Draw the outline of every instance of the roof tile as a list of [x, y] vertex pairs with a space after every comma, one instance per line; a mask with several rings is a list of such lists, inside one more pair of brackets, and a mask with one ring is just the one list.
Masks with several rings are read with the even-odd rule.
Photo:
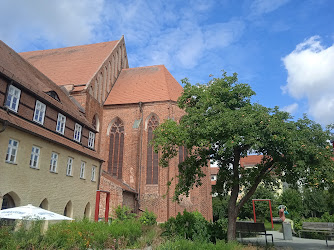
[[177, 101], [178, 97], [182, 94], [183, 89], [182, 87], [169, 72], [164, 65], [159, 65], [155, 66], [141, 67], [135, 68], [123, 69], [120, 74], [107, 99], [104, 105], [125, 104], [143, 102], [168, 101], [168, 100]]
[[93, 44], [77, 46], [63, 48], [26, 52], [21, 53], [19, 54], [46, 75], [58, 85], [62, 85], [75, 84], [73, 85], [87, 84], [99, 69], [105, 60], [113, 50], [118, 41], [113, 41]]

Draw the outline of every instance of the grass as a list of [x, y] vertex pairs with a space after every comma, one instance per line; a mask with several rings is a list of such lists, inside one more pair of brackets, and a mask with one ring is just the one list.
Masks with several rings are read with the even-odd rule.
[[280, 231], [282, 227], [282, 224], [280, 223], [274, 223], [274, 229], [272, 229], [272, 225], [270, 221], [269, 222], [267, 221], [263, 224], [265, 224], [265, 229], [268, 231]]

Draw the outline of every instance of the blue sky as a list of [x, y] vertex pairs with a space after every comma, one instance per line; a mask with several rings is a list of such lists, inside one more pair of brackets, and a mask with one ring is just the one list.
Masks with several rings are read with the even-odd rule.
[[179, 82], [183, 77], [188, 77], [192, 83], [204, 83], [210, 80], [209, 75], [220, 76], [223, 69], [230, 74], [237, 72], [241, 82], [250, 84], [257, 94], [253, 100], [270, 107], [277, 106], [292, 113], [297, 118], [306, 113], [313, 119], [325, 125], [334, 121], [334, 1], [330, 0], [219, 0], [169, 1], [157, 0], [153, 1], [71, 0], [46, 1], [42, 0], [3, 0], [0, 18], [0, 39], [18, 52], [47, 49], [117, 40], [124, 34], [130, 67], [134, 67], [164, 64]]

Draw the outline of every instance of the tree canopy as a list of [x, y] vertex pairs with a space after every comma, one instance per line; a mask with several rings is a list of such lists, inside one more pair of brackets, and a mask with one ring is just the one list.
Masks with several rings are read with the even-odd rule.
[[[333, 173], [332, 148], [329, 142], [331, 132], [305, 116], [297, 121], [293, 120], [290, 114], [281, 110], [277, 107], [269, 108], [252, 102], [251, 97], [256, 94], [249, 85], [238, 82], [237, 73], [229, 77], [224, 71], [222, 77], [213, 79], [206, 84], [191, 85], [187, 79], [182, 81], [185, 85], [183, 93], [178, 102], [178, 106], [186, 112], [179, 123], [170, 119], [163, 122], [154, 132], [155, 136], [153, 141], [155, 148], [161, 152], [160, 165], [167, 167], [170, 159], [177, 155], [179, 146], [184, 145], [188, 150], [188, 157], [179, 166], [179, 174], [175, 197], [183, 193], [187, 194], [194, 185], [201, 185], [201, 179], [204, 175], [202, 169], [208, 166], [209, 161], [218, 163], [219, 169], [218, 177], [215, 191], [222, 196], [230, 193], [228, 240], [235, 239], [235, 223], [238, 213], [247, 200], [252, 196], [260, 182], [273, 185], [279, 180], [289, 183], [297, 183], [317, 187], [332, 185], [334, 181]], [[253, 168], [243, 169], [239, 163], [241, 158], [246, 156], [251, 152], [263, 156], [262, 161]]]

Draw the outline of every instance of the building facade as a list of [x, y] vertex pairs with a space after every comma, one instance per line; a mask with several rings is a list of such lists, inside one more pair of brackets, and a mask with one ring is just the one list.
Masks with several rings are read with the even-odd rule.
[[[130, 207], [136, 212], [147, 209], [157, 214], [159, 222], [165, 221], [185, 209], [189, 211], [200, 211], [207, 219], [212, 220], [212, 210], [210, 176], [209, 168], [204, 170], [207, 175], [203, 180], [203, 186], [191, 190], [189, 197], [184, 197], [179, 204], [172, 201], [178, 172], [178, 165], [182, 157], [177, 157], [171, 160], [168, 168], [158, 167], [159, 153], [154, 152], [149, 142], [152, 138], [154, 129], [166, 119], [173, 119], [178, 122], [185, 113], [177, 107], [177, 100], [184, 90], [163, 65], [135, 68], [129, 68], [124, 37], [119, 40], [95, 44], [56, 49], [20, 53], [21, 56], [61, 88], [76, 105], [81, 113], [88, 122], [90, 127], [96, 131], [94, 152], [103, 160], [98, 189], [110, 193], [110, 210], [106, 212], [111, 216], [118, 205], [126, 205]], [[98, 205], [101, 218], [105, 213], [105, 193], [101, 193], [101, 199]], [[167, 182], [173, 179], [172, 183], [168, 190]]]
[[1, 209], [17, 206], [32, 204], [74, 218], [93, 217], [95, 205], [95, 194], [99, 180], [99, 176], [102, 160], [95, 150], [95, 138], [96, 130], [89, 123], [76, 105], [63, 90], [26, 61], [14, 51], [0, 41], [0, 153], [1, 157], [0, 166], [0, 199]]

